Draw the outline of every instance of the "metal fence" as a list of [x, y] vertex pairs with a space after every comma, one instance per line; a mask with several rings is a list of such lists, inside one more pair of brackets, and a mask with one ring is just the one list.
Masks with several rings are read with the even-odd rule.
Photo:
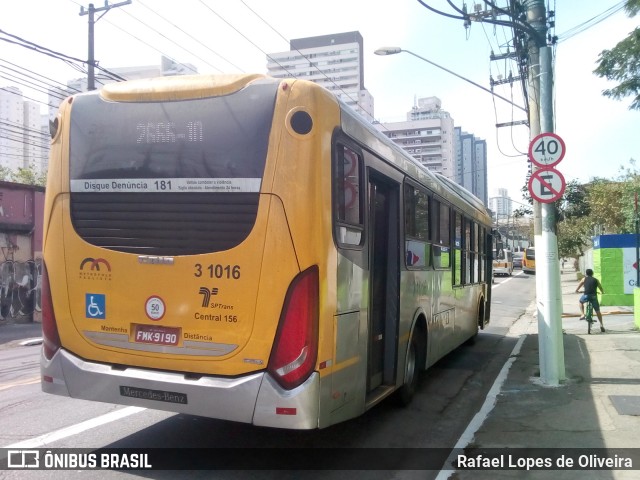
[[42, 263], [40, 259], [23, 262], [11, 261], [6, 261], [0, 264], [0, 320], [15, 319], [31, 316], [36, 312], [41, 312], [41, 285]]

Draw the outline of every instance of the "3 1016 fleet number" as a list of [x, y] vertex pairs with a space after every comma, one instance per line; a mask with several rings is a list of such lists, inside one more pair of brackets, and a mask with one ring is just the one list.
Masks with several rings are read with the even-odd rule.
[[241, 276], [241, 269], [239, 265], [231, 265], [211, 264], [207, 266], [200, 264], [195, 264], [195, 269], [194, 276], [198, 278], [205, 276], [205, 277], [221, 279], [231, 279], [238, 280]]

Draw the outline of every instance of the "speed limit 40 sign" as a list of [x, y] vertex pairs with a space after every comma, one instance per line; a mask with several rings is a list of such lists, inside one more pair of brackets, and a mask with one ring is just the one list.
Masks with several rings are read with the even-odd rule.
[[566, 150], [564, 141], [555, 133], [548, 132], [539, 134], [530, 142], [528, 155], [531, 161], [536, 165], [543, 168], [548, 167], [552, 167], [559, 163], [563, 158]]

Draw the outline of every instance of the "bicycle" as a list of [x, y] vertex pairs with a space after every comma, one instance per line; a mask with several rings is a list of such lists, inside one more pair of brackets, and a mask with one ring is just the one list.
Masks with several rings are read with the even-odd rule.
[[[588, 334], [591, 334], [592, 325], [595, 321], [593, 318], [593, 306], [592, 302], [591, 297], [588, 297], [587, 301], [585, 303], [585, 314], [584, 316], [587, 323], [588, 329]], [[581, 294], [584, 291], [580, 291]]]
[[591, 334], [591, 329], [593, 321], [593, 307], [592, 303], [590, 299], [588, 299], [586, 303], [585, 310], [585, 319], [587, 323], [588, 327], [588, 334]]

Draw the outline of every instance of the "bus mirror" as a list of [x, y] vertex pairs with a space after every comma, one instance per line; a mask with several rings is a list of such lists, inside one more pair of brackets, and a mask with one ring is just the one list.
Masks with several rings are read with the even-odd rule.
[[57, 116], [54, 120], [50, 120], [49, 123], [49, 132], [52, 139], [55, 138], [56, 135], [58, 131], [59, 126], [59, 122]]

